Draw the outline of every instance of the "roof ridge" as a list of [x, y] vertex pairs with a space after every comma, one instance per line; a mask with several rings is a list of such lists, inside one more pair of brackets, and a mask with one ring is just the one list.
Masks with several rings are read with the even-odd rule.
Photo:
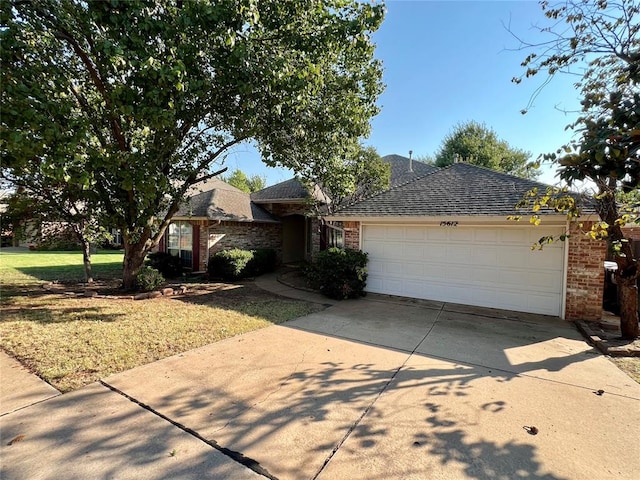
[[465, 162], [456, 162], [458, 163], [453, 163], [443, 168], [448, 168], [457, 165], [466, 165], [475, 168], [479, 169], [484, 170], [492, 174], [507, 177], [512, 180], [517, 180], [523, 182], [529, 183], [539, 187], [554, 187], [554, 185], [550, 185], [539, 181], [527, 178], [517, 176], [509, 173], [496, 170], [490, 168], [485, 166], [472, 164]]

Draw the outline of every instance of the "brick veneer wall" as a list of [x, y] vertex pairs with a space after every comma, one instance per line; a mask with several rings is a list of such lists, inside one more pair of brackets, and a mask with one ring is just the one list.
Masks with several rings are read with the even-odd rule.
[[344, 233], [344, 244], [345, 248], [360, 249], [360, 222], [354, 221], [346, 221], [343, 223]]
[[[213, 223], [207, 227], [202, 227], [200, 239], [200, 247], [201, 251], [200, 260], [200, 264], [201, 270], [206, 270], [207, 263], [210, 256], [221, 250], [237, 248], [242, 249], [272, 248], [276, 250], [280, 259], [282, 254], [281, 248], [282, 246], [282, 228], [280, 224], [257, 223], [220, 222], [220, 224]], [[211, 246], [208, 252], [207, 249], [209, 243]]]
[[582, 233], [591, 229], [591, 223], [584, 223], [582, 232], [576, 224], [572, 224], [570, 231], [567, 274], [566, 309], [566, 320], [579, 320], [596, 321], [602, 318], [602, 306], [604, 283], [604, 272], [603, 263], [606, 258], [607, 246], [605, 241], [594, 240]]

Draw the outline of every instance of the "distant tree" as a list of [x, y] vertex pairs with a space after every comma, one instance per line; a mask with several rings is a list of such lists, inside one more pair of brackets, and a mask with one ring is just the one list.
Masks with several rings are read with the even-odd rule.
[[536, 178], [540, 173], [534, 169], [527, 168], [531, 154], [523, 150], [511, 147], [506, 141], [499, 139], [495, 131], [485, 125], [474, 121], [457, 124], [453, 130], [444, 139], [439, 150], [435, 153], [435, 166], [442, 167], [452, 164], [456, 157], [469, 163], [524, 178]]
[[435, 156], [426, 154], [424, 155], [417, 155], [413, 157], [414, 160], [420, 162], [424, 163], [428, 165], [432, 165], [435, 166], [436, 164]]
[[[553, 5], [546, 0], [540, 4], [551, 24], [539, 26], [539, 32], [546, 40], [530, 43], [521, 40], [521, 48], [533, 50], [521, 64], [526, 68], [525, 78], [544, 73], [551, 77], [558, 73], [577, 74], [576, 87], [583, 97], [581, 116], [570, 126], [579, 136], [555, 152], [541, 157], [557, 164], [560, 178], [570, 185], [587, 180], [597, 187], [591, 199], [600, 218], [588, 234], [594, 238], [607, 240], [617, 262], [616, 279], [619, 291], [621, 331], [623, 338], [632, 339], [640, 336], [640, 327], [638, 323], [637, 284], [639, 262], [623, 229], [626, 224], [640, 224], [640, 206], [637, 193], [640, 182], [640, 49], [640, 4], [635, 0], [620, 0], [613, 2], [602, 0], [573, 0]], [[579, 217], [582, 205], [559, 190], [531, 196], [528, 202], [534, 206], [548, 205], [566, 213], [571, 220]], [[517, 83], [522, 82], [520, 77], [512, 80]]]
[[230, 175], [221, 178], [227, 183], [247, 193], [252, 193], [261, 190], [266, 187], [266, 177], [255, 174], [248, 177], [245, 173], [238, 169], [236, 169]]
[[147, 253], [157, 245], [191, 185], [220, 173], [216, 165], [231, 147], [252, 138], [267, 165], [287, 167], [303, 176], [325, 163], [336, 163], [370, 131], [369, 119], [379, 111], [375, 103], [382, 89], [380, 63], [374, 59], [374, 45], [369, 37], [383, 21], [384, 5], [352, 0], [262, 0], [258, 1], [160, 0], [96, 1], [74, 0], [6, 0], [0, 3], [0, 79], [2, 114], [0, 118], [0, 151], [5, 174], [17, 179], [29, 164], [56, 178], [80, 174], [83, 199], [93, 206], [101, 224], [121, 229], [124, 249], [123, 286], [131, 290]]
[[[93, 211], [93, 206], [82, 193], [83, 186], [78, 182], [82, 177], [81, 172], [74, 172], [76, 175], [59, 178], [44, 175], [35, 164], [26, 165], [20, 176], [19, 182], [14, 182], [15, 190], [9, 199], [5, 218], [11, 223], [18, 240], [29, 226], [38, 226], [38, 233], [41, 241], [53, 243], [70, 232], [81, 248], [86, 283], [93, 283], [91, 256], [92, 245], [109, 237], [107, 231], [99, 224]], [[41, 229], [42, 225], [48, 225], [47, 229]], [[56, 173], [55, 169], [49, 173]], [[15, 180], [11, 176], [8, 180]], [[8, 172], [4, 171], [0, 175]]]

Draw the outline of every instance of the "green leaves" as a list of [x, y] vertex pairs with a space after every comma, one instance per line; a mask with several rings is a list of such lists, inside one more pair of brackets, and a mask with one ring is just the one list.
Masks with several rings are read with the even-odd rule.
[[137, 242], [144, 251], [156, 243], [189, 187], [233, 146], [250, 138], [258, 145], [267, 164], [285, 166], [306, 177], [345, 167], [349, 154], [370, 131], [369, 119], [377, 113], [376, 99], [382, 90], [382, 67], [374, 58], [370, 34], [380, 26], [385, 7], [352, 0], [312, 0], [168, 1], [141, 0], [94, 2], [75, 0], [38, 0], [31, 2], [14, 1], [2, 3], [3, 28], [0, 32], [1, 74], [3, 114], [0, 141], [5, 176], [36, 189], [52, 183], [63, 170], [71, 186], [75, 183], [85, 200], [95, 206], [91, 212], [105, 224], [122, 228], [124, 238]]
[[443, 141], [439, 150], [436, 154], [436, 166], [443, 167], [453, 163], [456, 157], [463, 161], [495, 170], [522, 177], [534, 179], [540, 174], [537, 170], [529, 167], [529, 161], [530, 153], [523, 150], [511, 147], [506, 141], [499, 139], [495, 131], [483, 124], [471, 120], [471, 122], [461, 123], [455, 126], [452, 132], [447, 135]]

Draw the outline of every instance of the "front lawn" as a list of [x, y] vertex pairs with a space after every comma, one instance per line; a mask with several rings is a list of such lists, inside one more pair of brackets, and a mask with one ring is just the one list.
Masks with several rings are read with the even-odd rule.
[[[304, 315], [322, 309], [319, 305], [275, 296], [258, 288], [251, 282], [232, 284], [210, 283], [188, 284], [189, 289], [185, 295], [138, 301], [113, 298], [89, 298], [78, 295], [69, 295], [70, 291], [79, 291], [76, 284], [62, 284], [60, 289], [53, 292], [44, 289], [41, 285], [51, 281], [76, 282], [83, 278], [81, 253], [77, 252], [36, 252], [10, 253], [0, 252], [1, 297], [0, 308], [0, 347], [53, 386], [64, 392], [75, 389], [109, 375], [226, 338]], [[100, 282], [117, 281], [121, 271], [122, 253], [102, 252], [93, 256], [95, 278]]]

